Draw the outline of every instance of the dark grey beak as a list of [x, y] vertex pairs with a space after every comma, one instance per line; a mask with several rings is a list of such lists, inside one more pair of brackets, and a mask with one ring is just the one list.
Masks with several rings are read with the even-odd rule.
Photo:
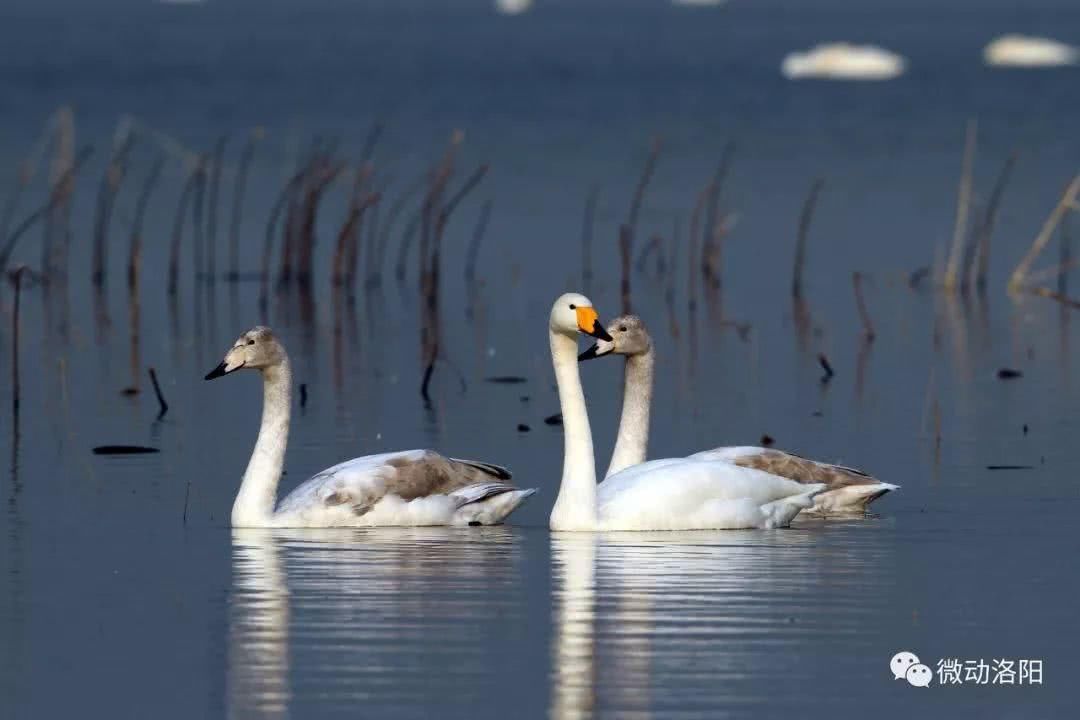
[[613, 344], [610, 349], [602, 351], [599, 350], [599, 345], [595, 343], [593, 345], [579, 355], [578, 358], [579, 362], [595, 359], [611, 353], [614, 348]]
[[593, 326], [593, 328], [587, 333], [588, 335], [605, 341], [612, 342], [613, 338], [609, 335], [599, 321], [600, 320], [595, 320]]
[[218, 366], [205, 375], [204, 380], [212, 380], [223, 376], [227, 374], [226, 366], [226, 362], [223, 360]]

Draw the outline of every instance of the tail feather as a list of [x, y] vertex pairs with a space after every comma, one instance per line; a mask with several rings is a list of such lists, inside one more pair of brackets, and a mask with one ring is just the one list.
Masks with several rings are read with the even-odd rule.
[[454, 462], [462, 464], [474, 468], [503, 481], [510, 480], [512, 476], [511, 472], [505, 467], [493, 464], [478, 461], [455, 458], [449, 458]]
[[899, 485], [881, 482], [845, 486], [828, 491], [816, 497], [813, 512], [818, 513], [858, 513], [865, 512], [868, 505], [885, 494], [900, 489]]

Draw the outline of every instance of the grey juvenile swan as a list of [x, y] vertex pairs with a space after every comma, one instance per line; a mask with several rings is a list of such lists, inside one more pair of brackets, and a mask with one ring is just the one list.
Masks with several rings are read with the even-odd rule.
[[[652, 339], [643, 321], [636, 315], [626, 315], [614, 319], [606, 329], [612, 340], [600, 340], [580, 355], [579, 360], [588, 360], [610, 354], [625, 356], [623, 403], [617, 439], [606, 476], [610, 477], [622, 470], [646, 462], [655, 355]], [[775, 449], [747, 446], [717, 448], [690, 455], [689, 459], [726, 461], [742, 467], [751, 468], [806, 484], [824, 483], [827, 489], [814, 497], [814, 507], [806, 512], [821, 514], [843, 514], [864, 512], [869, 503], [899, 486], [882, 482], [860, 470], [810, 460]]]
[[501, 521], [536, 490], [517, 488], [509, 482], [511, 475], [505, 468], [487, 463], [449, 458], [430, 450], [412, 450], [357, 457], [324, 470], [299, 485], [275, 507], [276, 491], [282, 472], [290, 422], [292, 375], [288, 354], [269, 328], [258, 326], [241, 335], [218, 366], [204, 377], [209, 381], [241, 369], [258, 370], [262, 376], [265, 393], [260, 431], [232, 510], [231, 519], [233, 527], [349, 527], [495, 524]]

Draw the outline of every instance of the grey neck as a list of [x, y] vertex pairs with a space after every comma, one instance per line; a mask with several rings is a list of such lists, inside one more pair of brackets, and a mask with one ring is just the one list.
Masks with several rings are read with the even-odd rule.
[[624, 390], [623, 403], [617, 439], [605, 478], [625, 469], [646, 461], [648, 442], [655, 356], [654, 351], [651, 347], [646, 353], [626, 356], [624, 368]]

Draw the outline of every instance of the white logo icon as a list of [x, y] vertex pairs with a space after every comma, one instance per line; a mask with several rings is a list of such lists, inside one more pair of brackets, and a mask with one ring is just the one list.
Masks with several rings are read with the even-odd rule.
[[894, 675], [894, 680], [907, 678], [908, 670], [913, 666], [926, 667], [921, 665], [918, 657], [913, 653], [909, 651], [901, 651], [893, 656], [890, 662], [890, 668]]
[[912, 686], [919, 687], [928, 687], [931, 682], [933, 676], [929, 667], [923, 664], [916, 663], [908, 668], [905, 676], [907, 680]]

